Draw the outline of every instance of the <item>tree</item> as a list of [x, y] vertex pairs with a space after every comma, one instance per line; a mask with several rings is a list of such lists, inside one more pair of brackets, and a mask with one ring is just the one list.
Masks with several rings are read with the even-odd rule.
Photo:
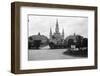
[[33, 41], [32, 37], [29, 37], [28, 40], [28, 48], [31, 49], [33, 45]]
[[39, 49], [41, 41], [42, 40], [34, 40], [34, 47], [36, 47], [36, 49]]
[[83, 48], [84, 47], [88, 47], [88, 39], [86, 38], [85, 37], [82, 41]]
[[68, 47], [71, 48], [71, 45], [75, 43], [74, 42], [73, 39], [69, 39], [68, 42]]
[[80, 49], [82, 47], [82, 43], [83, 37], [79, 35], [77, 36], [76, 37], [76, 47]]

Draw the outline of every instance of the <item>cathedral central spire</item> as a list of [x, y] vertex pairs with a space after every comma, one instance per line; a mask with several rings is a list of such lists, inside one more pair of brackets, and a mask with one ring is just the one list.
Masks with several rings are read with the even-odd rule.
[[56, 25], [55, 32], [58, 33], [59, 33], [59, 30], [58, 19], [56, 21]]

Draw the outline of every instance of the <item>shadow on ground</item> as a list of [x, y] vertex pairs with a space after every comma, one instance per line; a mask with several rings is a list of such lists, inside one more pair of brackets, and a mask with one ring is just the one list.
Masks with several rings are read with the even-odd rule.
[[85, 50], [74, 51], [72, 50], [68, 50], [66, 51], [62, 54], [67, 55], [75, 56], [76, 58], [76, 56], [79, 57], [88, 57], [88, 52], [89, 51]]

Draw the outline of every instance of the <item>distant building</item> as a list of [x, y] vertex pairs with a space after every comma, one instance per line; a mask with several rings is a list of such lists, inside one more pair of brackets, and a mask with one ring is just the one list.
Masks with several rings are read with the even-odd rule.
[[50, 33], [49, 37], [50, 35], [49, 41], [53, 41], [59, 43], [63, 41], [64, 41], [64, 29], [62, 29], [62, 33], [59, 32], [59, 28], [58, 19], [56, 22], [56, 26], [55, 31], [56, 32], [52, 33], [52, 29], [50, 27]]

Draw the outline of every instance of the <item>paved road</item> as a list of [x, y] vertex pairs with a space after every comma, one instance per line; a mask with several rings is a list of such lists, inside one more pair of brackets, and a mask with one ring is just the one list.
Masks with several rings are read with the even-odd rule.
[[28, 55], [29, 53], [28, 58], [30, 60], [49, 60], [62, 59], [70, 59], [81, 58], [79, 57], [74, 57], [69, 55], [65, 55], [62, 53], [68, 50], [66, 49], [50, 49], [49, 46], [45, 46], [47, 47], [43, 47], [38, 50], [29, 50]]

